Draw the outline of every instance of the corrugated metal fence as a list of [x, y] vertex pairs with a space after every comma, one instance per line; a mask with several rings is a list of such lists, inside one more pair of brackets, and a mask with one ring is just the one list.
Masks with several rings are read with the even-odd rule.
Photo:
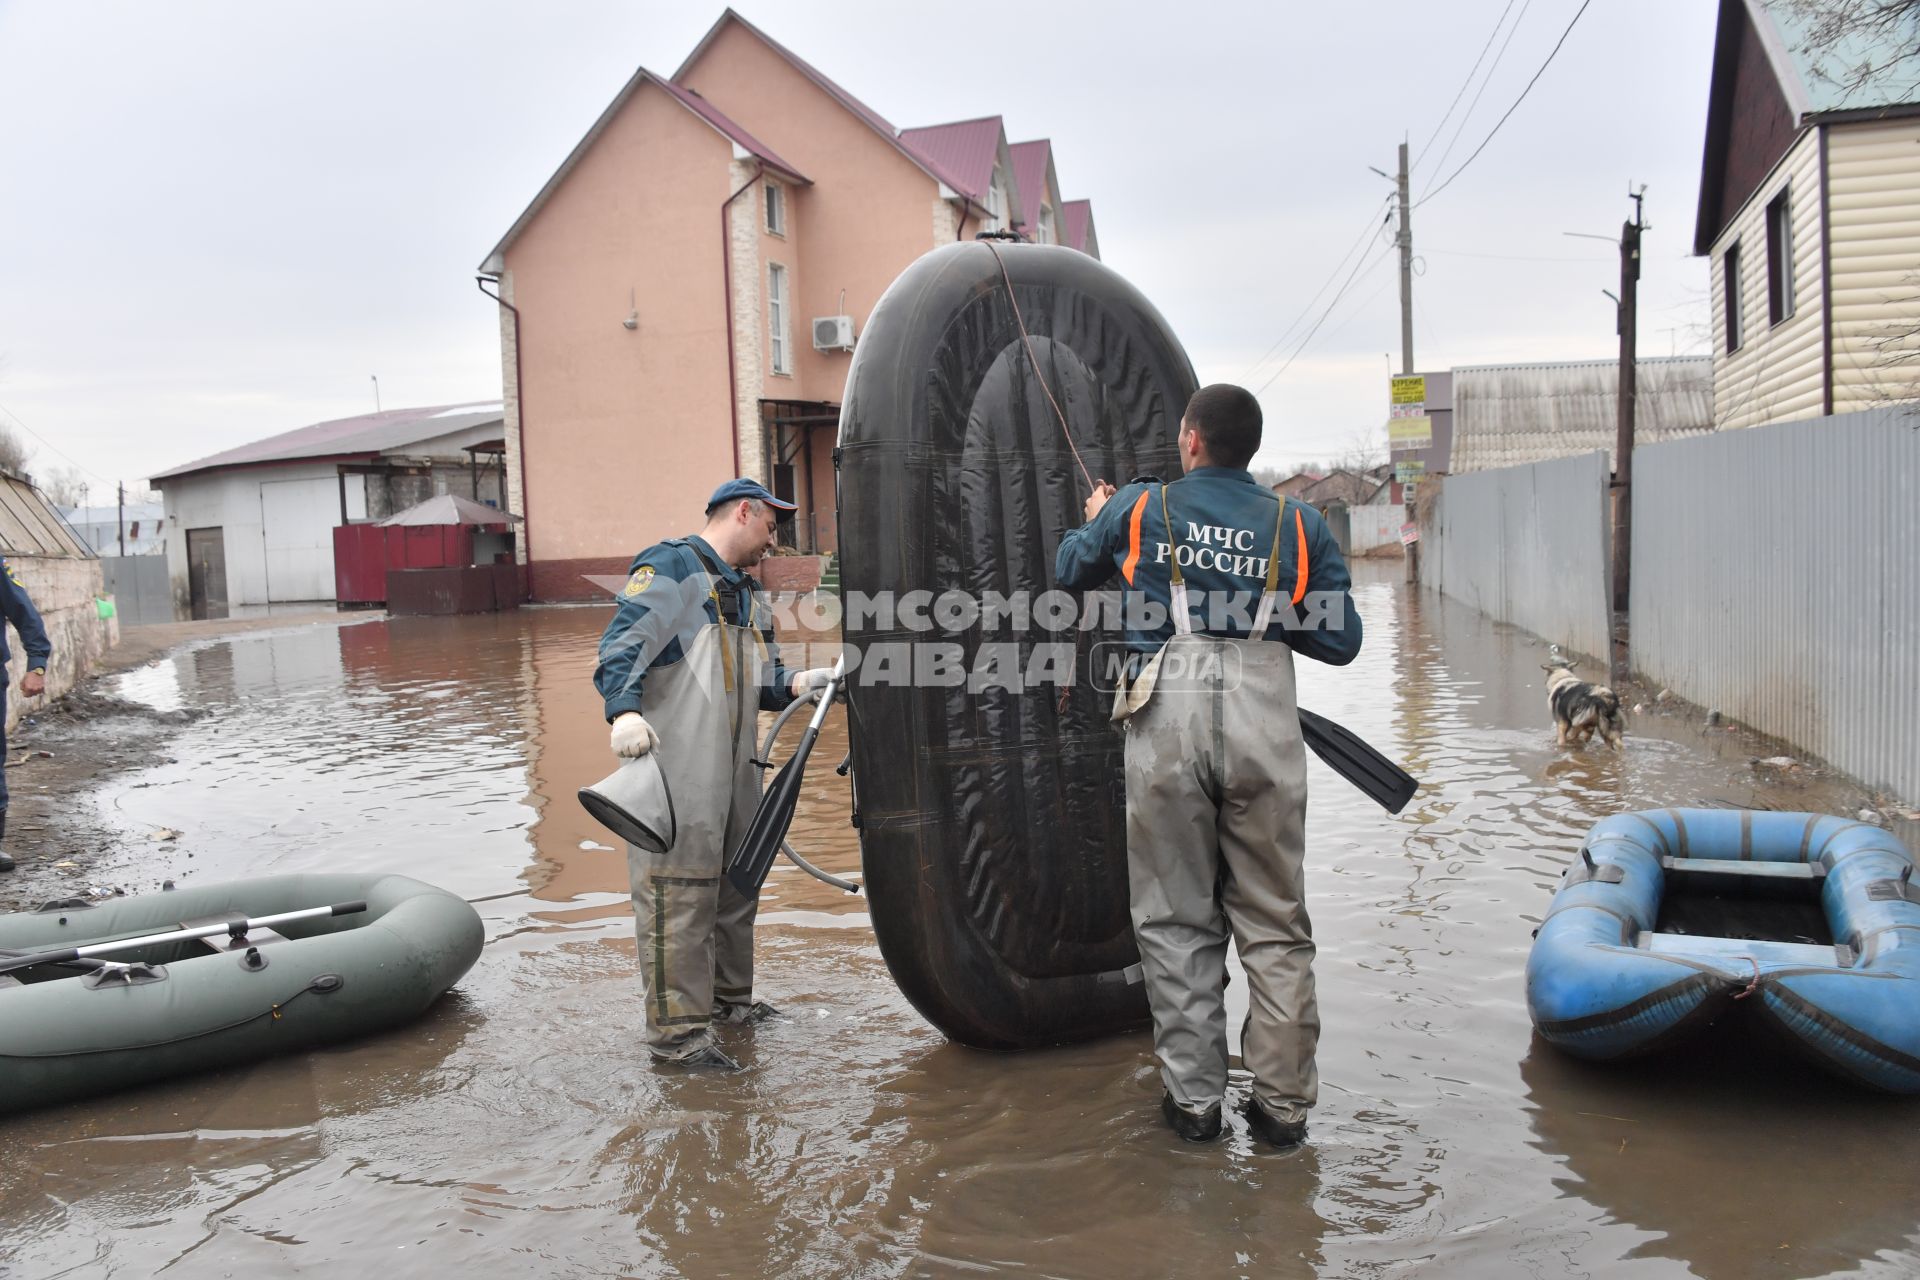
[[1425, 582], [1500, 621], [1511, 623], [1604, 664], [1610, 651], [1608, 491], [1609, 475], [1606, 454], [1597, 452], [1537, 464], [1447, 477], [1423, 525]]
[[1634, 468], [1631, 660], [1648, 679], [1822, 758], [1865, 782], [1911, 801], [1920, 799], [1920, 547], [1916, 547], [1914, 513], [1920, 506], [1920, 417], [1911, 405], [1726, 432], [1636, 450]]
[[103, 573], [105, 591], [114, 598], [116, 611], [123, 626], [175, 621], [167, 557], [162, 554], [120, 557], [102, 557], [100, 563]]

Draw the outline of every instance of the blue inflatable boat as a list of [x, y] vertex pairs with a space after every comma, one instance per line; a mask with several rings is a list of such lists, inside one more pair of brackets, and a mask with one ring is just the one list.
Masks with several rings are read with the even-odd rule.
[[1871, 825], [1818, 814], [1672, 808], [1614, 816], [1593, 826], [1555, 896], [1528, 959], [1528, 1011], [1542, 1038], [1572, 1055], [1605, 1061], [1665, 1047], [1737, 1010], [1770, 1024], [1826, 1070], [1870, 1087], [1901, 1094], [1920, 1093], [1920, 892], [1911, 855], [1890, 833]]

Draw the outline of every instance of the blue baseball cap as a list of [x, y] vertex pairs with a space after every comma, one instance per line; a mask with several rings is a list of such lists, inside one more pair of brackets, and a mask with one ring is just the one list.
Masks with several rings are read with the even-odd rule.
[[722, 504], [745, 499], [759, 500], [781, 511], [797, 511], [797, 504], [780, 500], [759, 483], [747, 478], [737, 478], [723, 483], [714, 491], [705, 509], [709, 511]]

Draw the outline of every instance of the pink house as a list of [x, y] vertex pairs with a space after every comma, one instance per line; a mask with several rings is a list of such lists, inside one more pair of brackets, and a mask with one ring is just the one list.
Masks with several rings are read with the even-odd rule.
[[671, 78], [638, 70], [480, 266], [482, 289], [500, 297], [509, 509], [527, 517], [518, 546], [536, 599], [586, 598], [599, 594], [588, 575], [620, 575], [643, 545], [696, 528], [707, 493], [724, 477], [748, 474], [800, 505], [782, 539], [806, 552], [835, 547], [833, 445], [851, 349], [882, 291], [916, 257], [983, 229], [1004, 229], [1098, 253], [1087, 201], [1061, 201], [1049, 142], [1009, 145], [999, 117], [901, 131], [732, 10], [725, 12]]

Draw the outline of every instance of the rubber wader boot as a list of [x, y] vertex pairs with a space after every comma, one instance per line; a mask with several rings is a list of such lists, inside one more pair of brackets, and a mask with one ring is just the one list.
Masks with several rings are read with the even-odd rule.
[[1192, 1142], [1208, 1142], [1217, 1138], [1222, 1130], [1221, 1104], [1215, 1103], [1198, 1113], [1183, 1107], [1168, 1092], [1163, 1094], [1161, 1109], [1167, 1123], [1180, 1138]]
[[708, 1042], [699, 1050], [687, 1056], [678, 1058], [655, 1058], [656, 1065], [691, 1070], [709, 1070], [725, 1072], [738, 1072], [742, 1070], [741, 1065], [714, 1043]]
[[711, 1012], [711, 1022], [715, 1025], [734, 1025], [757, 1024], [780, 1015], [778, 1009], [766, 1001], [756, 1000], [749, 1004], [715, 1002]]
[[1292, 1149], [1302, 1144], [1306, 1138], [1307, 1126], [1305, 1119], [1289, 1122], [1275, 1119], [1254, 1099], [1249, 1097], [1240, 1109], [1248, 1123], [1250, 1132], [1258, 1139], [1280, 1149]]

